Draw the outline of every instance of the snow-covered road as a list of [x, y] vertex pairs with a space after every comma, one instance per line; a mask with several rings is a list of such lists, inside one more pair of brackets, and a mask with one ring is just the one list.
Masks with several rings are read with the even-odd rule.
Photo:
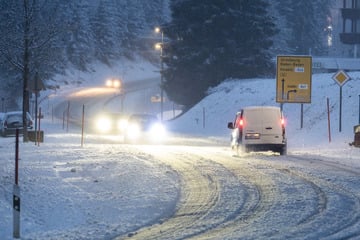
[[142, 150], [151, 154], [155, 160], [159, 160], [179, 174], [181, 180], [180, 189], [180, 198], [173, 216], [156, 224], [128, 234], [135, 239], [290, 239], [314, 239], [325, 238], [334, 239], [355, 238], [360, 236], [360, 187], [357, 183], [360, 175], [360, 169], [354, 169], [341, 163], [341, 159], [335, 159], [329, 162], [318, 156], [304, 155], [275, 156], [271, 154], [248, 154], [237, 158], [230, 155], [229, 149], [221, 147], [182, 147], [178, 146], [164, 147], [147, 147], [141, 146]]

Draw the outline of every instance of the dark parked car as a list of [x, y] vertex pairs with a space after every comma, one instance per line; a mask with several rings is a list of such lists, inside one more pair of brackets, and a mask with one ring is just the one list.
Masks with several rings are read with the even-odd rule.
[[[20, 129], [19, 133], [23, 133], [23, 115], [22, 111], [16, 111], [12, 112], [8, 112], [1, 114], [0, 123], [0, 132], [1, 136], [5, 137], [9, 135], [13, 135], [16, 133], [16, 129]], [[28, 130], [33, 128], [33, 121], [29, 113], [26, 113], [27, 124], [27, 128]]]

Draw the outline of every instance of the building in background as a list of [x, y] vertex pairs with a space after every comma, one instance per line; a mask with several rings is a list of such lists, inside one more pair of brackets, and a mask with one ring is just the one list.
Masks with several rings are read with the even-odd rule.
[[360, 0], [343, 0], [340, 10], [342, 18], [342, 31], [340, 34], [340, 39], [342, 43], [349, 45], [351, 45], [352, 49], [353, 49], [352, 53], [354, 58], [358, 58], [359, 54], [359, 50], [358, 47], [360, 43]]

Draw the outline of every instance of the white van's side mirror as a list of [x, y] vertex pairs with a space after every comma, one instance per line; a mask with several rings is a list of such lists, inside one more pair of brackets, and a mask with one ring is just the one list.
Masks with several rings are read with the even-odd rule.
[[234, 129], [234, 126], [232, 122], [228, 122], [227, 128], [228, 127], [230, 129]]

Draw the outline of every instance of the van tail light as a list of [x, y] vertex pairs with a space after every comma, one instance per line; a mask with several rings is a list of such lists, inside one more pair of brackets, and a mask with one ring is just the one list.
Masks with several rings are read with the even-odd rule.
[[244, 126], [244, 122], [243, 119], [240, 119], [239, 124], [240, 127], [242, 128]]
[[281, 126], [284, 127], [285, 127], [285, 119], [283, 118], [281, 118]]
[[281, 118], [281, 122], [282, 132], [283, 138], [285, 135], [285, 119], [283, 118]]
[[242, 117], [239, 122], [239, 127], [238, 125], [239, 129], [239, 141], [238, 141], [240, 145], [242, 143], [243, 135], [244, 121]]

